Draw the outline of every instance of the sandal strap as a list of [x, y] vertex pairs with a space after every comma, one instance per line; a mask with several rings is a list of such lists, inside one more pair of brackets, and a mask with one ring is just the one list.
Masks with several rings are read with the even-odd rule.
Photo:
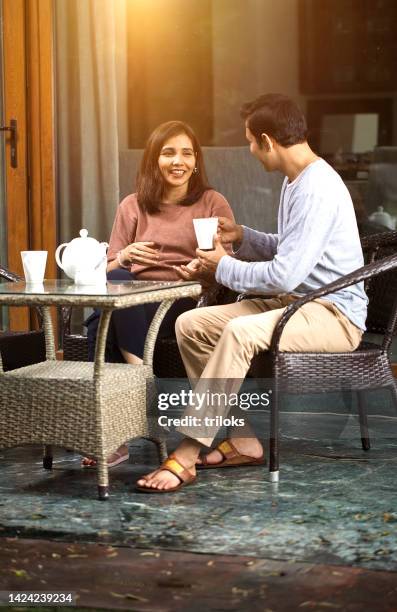
[[216, 448], [222, 455], [225, 459], [231, 459], [237, 457], [241, 455], [234, 445], [231, 441], [231, 440], [227, 438], [227, 439], [223, 440]]
[[176, 454], [171, 454], [162, 464], [159, 469], [160, 470], [164, 469], [169, 471], [172, 473], [183, 482], [187, 482], [194, 479], [194, 475], [185, 468], [180, 462], [175, 455]]

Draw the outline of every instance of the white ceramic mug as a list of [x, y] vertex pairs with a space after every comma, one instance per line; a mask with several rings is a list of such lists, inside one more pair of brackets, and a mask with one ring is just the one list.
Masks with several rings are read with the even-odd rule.
[[48, 251], [33, 251], [21, 251], [21, 255], [25, 279], [26, 283], [42, 283], [44, 279], [47, 257]]
[[209, 218], [199, 218], [193, 219], [193, 223], [199, 248], [203, 250], [211, 250], [214, 248], [213, 243], [213, 239], [217, 232], [218, 222], [218, 217], [211, 217]]

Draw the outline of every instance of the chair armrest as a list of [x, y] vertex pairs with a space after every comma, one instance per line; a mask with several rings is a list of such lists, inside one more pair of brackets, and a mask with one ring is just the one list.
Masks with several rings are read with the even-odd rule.
[[219, 290], [220, 292], [221, 286], [217, 284], [206, 288], [202, 290], [202, 292], [199, 297], [197, 303], [196, 308], [205, 307], [213, 305], [217, 303], [218, 296]]
[[390, 230], [385, 232], [364, 236], [361, 239], [361, 245], [364, 252], [376, 250], [380, 248], [389, 246], [397, 243], [397, 231]]
[[215, 305], [222, 305], [232, 303], [234, 303], [238, 297], [238, 293], [235, 292], [227, 287], [217, 284], [204, 289], [199, 297], [196, 308], [203, 307]]
[[17, 274], [12, 272], [4, 267], [0, 266], [0, 278], [4, 278], [6, 280], [10, 282], [15, 282], [25, 280], [21, 276]]
[[286, 324], [295, 312], [305, 304], [309, 302], [363, 281], [368, 280], [380, 274], [384, 273], [397, 267], [397, 253], [381, 260], [371, 263], [356, 270], [321, 288], [311, 292], [305, 296], [296, 300], [286, 308], [280, 320], [276, 326], [273, 333], [271, 345], [271, 351], [275, 353], [279, 353], [279, 345], [282, 334]]

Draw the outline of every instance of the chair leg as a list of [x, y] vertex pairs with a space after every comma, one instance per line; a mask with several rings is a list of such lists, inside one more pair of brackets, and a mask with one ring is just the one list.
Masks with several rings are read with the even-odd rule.
[[269, 452], [269, 474], [270, 482], [279, 482], [279, 416], [278, 412], [279, 408], [279, 394], [276, 381], [273, 391], [270, 416], [270, 429]]
[[365, 392], [363, 391], [357, 391], [358, 407], [360, 427], [361, 436], [362, 448], [366, 451], [370, 450], [370, 442], [368, 428], [367, 411], [366, 407]]
[[390, 388], [393, 400], [395, 405], [396, 410], [397, 412], [397, 382], [394, 382]]
[[45, 445], [43, 451], [43, 468], [49, 470], [53, 469], [52, 468], [53, 462], [53, 455], [52, 446], [48, 445]]
[[164, 462], [167, 459], [168, 455], [167, 445], [165, 441], [166, 440], [161, 439], [155, 441], [157, 448], [160, 463]]
[[156, 437], [152, 436], [154, 437], [147, 437], [146, 439], [156, 444], [159, 460], [160, 465], [162, 463], [167, 459], [168, 455], [167, 445], [165, 439], [160, 437]]
[[98, 499], [101, 501], [106, 501], [109, 496], [109, 487], [108, 468], [107, 457], [98, 458], [97, 468], [98, 474]]

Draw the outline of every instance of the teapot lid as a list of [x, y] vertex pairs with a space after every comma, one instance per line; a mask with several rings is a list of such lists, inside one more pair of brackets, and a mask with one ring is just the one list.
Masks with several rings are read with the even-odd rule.
[[80, 252], [80, 249], [84, 249], [84, 253], [96, 251], [97, 247], [104, 245], [107, 246], [107, 243], [99, 243], [99, 241], [92, 237], [88, 237], [88, 230], [83, 228], [79, 232], [80, 237], [73, 238], [66, 248], [70, 251], [69, 252], [77, 248]]
[[391, 216], [387, 211], [385, 211], [383, 206], [378, 206], [376, 211], [373, 213], [372, 213], [371, 217], [376, 217], [388, 219], [392, 217]]
[[369, 216], [369, 220], [392, 229], [394, 229], [395, 224], [394, 219], [387, 211], [385, 211], [383, 206], [378, 206], [377, 210]]
[[76, 244], [76, 240], [80, 245], [80, 241], [83, 240], [87, 242], [98, 243], [96, 239], [92, 237], [88, 237], [88, 230], [83, 228], [79, 232], [79, 236], [81, 237], [74, 238], [71, 242]]

